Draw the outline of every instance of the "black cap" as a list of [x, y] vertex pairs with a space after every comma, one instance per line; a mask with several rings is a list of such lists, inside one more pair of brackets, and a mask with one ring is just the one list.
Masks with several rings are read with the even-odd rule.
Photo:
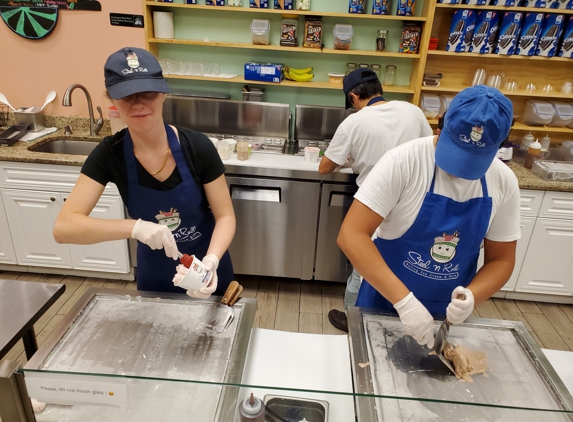
[[112, 99], [120, 99], [136, 93], [145, 92], [154, 92], [167, 93], [170, 91], [167, 82], [163, 76], [161, 67], [155, 57], [150, 53], [143, 49], [132, 47], [125, 47], [110, 55], [106, 62], [104, 67], [105, 85], [109, 94]]
[[374, 80], [378, 80], [376, 73], [369, 69], [365, 68], [360, 68], [353, 71], [344, 77], [343, 82], [343, 91], [346, 97], [345, 104], [345, 108], [348, 109], [352, 107], [352, 105], [348, 98], [349, 92], [362, 83]]

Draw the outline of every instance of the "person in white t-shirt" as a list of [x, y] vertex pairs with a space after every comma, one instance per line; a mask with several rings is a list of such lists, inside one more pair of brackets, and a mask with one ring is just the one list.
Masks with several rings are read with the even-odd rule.
[[[495, 157], [500, 145], [506, 138], [511, 127], [513, 112], [512, 103], [496, 89], [481, 85], [465, 89], [454, 98], [445, 116], [444, 127], [439, 137], [424, 137], [402, 145], [388, 152], [376, 165], [358, 191], [342, 225], [338, 239], [339, 246], [364, 278], [356, 305], [391, 312], [397, 312], [408, 333], [421, 344], [432, 348], [434, 343], [434, 316], [445, 315], [452, 324], [462, 323], [472, 312], [475, 304], [484, 301], [500, 289], [510, 277], [514, 267], [516, 242], [520, 237], [520, 199], [517, 178], [509, 168]], [[484, 265], [476, 272], [482, 241], [484, 250]], [[375, 231], [378, 238], [372, 242], [371, 237]]]
[[[324, 174], [331, 173], [338, 167], [346, 164], [348, 160], [353, 172], [358, 174], [356, 182], [359, 187], [379, 159], [389, 150], [408, 141], [432, 134], [432, 130], [424, 114], [417, 106], [405, 101], [387, 101], [382, 97], [383, 90], [376, 74], [369, 69], [357, 69], [346, 76], [343, 81], [343, 90], [346, 97], [346, 108], [354, 107], [358, 111], [345, 119], [338, 127], [319, 165], [319, 173]], [[345, 308], [355, 304], [360, 286], [361, 276], [354, 269], [348, 280], [344, 300]], [[346, 313], [334, 309], [329, 312], [329, 320], [337, 328], [347, 332]]]

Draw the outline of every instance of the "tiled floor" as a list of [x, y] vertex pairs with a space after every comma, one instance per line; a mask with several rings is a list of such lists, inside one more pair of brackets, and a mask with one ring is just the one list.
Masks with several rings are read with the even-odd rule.
[[[244, 286], [243, 297], [257, 297], [256, 327], [295, 332], [331, 334], [344, 334], [329, 323], [327, 315], [331, 308], [343, 309], [344, 284], [340, 283], [318, 282], [309, 282], [291, 279], [249, 276], [237, 276], [238, 281]], [[491, 299], [477, 306], [474, 315], [478, 317], [503, 319], [520, 321], [524, 323], [529, 332], [542, 348], [573, 351], [573, 305], [562, 305], [501, 299]], [[103, 287], [117, 289], [135, 289], [135, 283], [122, 281], [80, 277], [9, 272], [0, 272], [0, 278], [51, 283], [66, 283], [66, 291], [34, 326], [39, 347], [89, 287]], [[22, 362], [26, 362], [23, 346], [21, 341], [3, 358]]]

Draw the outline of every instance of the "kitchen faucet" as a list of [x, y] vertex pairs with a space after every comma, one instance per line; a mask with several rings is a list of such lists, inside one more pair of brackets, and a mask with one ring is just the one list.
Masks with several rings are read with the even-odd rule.
[[101, 108], [98, 105], [97, 107], [100, 116], [96, 123], [94, 120], [93, 108], [90, 94], [84, 86], [80, 84], [71, 84], [66, 90], [63, 98], [62, 105], [68, 107], [72, 105], [71, 99], [71, 95], [73, 91], [77, 88], [83, 90], [86, 96], [88, 104], [88, 108], [90, 123], [90, 136], [96, 136], [102, 127], [104, 122]]

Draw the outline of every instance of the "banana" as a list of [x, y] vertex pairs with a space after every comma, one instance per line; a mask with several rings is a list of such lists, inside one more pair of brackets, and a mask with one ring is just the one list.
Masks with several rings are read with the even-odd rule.
[[290, 74], [294, 81], [299, 82], [309, 82], [315, 76], [312, 74], [306, 74], [302, 75], [294, 73], [295, 74], [291, 73]]
[[289, 72], [289, 68], [288, 67], [284, 67], [283, 70], [283, 74], [285, 79], [293, 81], [294, 80], [290, 74]]
[[312, 73], [313, 69], [312, 67], [308, 67], [306, 68], [300, 69], [289, 67], [289, 73], [293, 74], [297, 74], [301, 75], [310, 74]]

